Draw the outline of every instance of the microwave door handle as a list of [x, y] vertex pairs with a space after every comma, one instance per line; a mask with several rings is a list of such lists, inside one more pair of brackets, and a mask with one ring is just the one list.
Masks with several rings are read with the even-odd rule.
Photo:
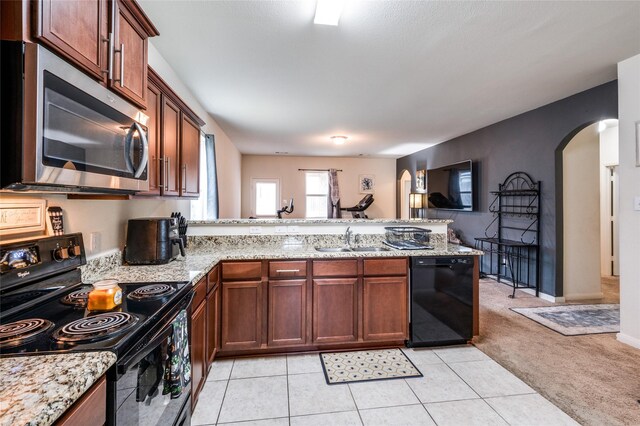
[[140, 136], [141, 143], [142, 149], [142, 157], [140, 163], [138, 167], [134, 172], [134, 177], [139, 178], [145, 170], [147, 166], [148, 162], [148, 140], [146, 134], [140, 125], [136, 122], [134, 122], [132, 127], [134, 126]]
[[138, 129], [136, 127], [137, 123], [135, 121], [129, 129], [125, 137], [124, 152], [124, 157], [128, 172], [135, 173], [135, 170], [131, 156], [131, 146], [134, 132]]

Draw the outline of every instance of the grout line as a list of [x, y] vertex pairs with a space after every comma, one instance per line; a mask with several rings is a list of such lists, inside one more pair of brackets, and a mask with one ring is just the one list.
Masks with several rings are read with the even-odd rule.
[[478, 397], [482, 399], [482, 395], [481, 397], [478, 392], [454, 370], [449, 365], [445, 363], [445, 364], [449, 370], [453, 372], [456, 376], [460, 378], [460, 380], [468, 386]]
[[[217, 415], [215, 424], [219, 424], [220, 417], [223, 407], [226, 396], [226, 395], [230, 381], [230, 379], [229, 379], [226, 384], [224, 393], [220, 407], [218, 411], [218, 415]], [[232, 366], [232, 367], [229, 374], [230, 377], [232, 371], [235, 364], [235, 359], [233, 359]]]
[[287, 418], [289, 426], [291, 425], [291, 416], [290, 399], [289, 380], [288, 359], [288, 355], [286, 355], [285, 358], [285, 370], [286, 374], [285, 381], [286, 379], [287, 397], [287, 406], [288, 414]]
[[354, 397], [349, 383], [347, 383], [347, 387], [354, 403], [355, 408], [359, 418], [362, 425], [364, 425], [360, 412], [360, 410], [356, 401]]
[[[219, 423], [216, 425], [220, 426], [234, 424], [232, 425], [241, 424], [246, 424], [268, 420], [272, 420], [283, 419], [287, 418], [288, 420], [288, 417], [271, 417], [267, 418], [261, 419], [248, 420], [236, 421], [224, 423]], [[198, 426], [205, 426], [203, 425], [195, 425]]]

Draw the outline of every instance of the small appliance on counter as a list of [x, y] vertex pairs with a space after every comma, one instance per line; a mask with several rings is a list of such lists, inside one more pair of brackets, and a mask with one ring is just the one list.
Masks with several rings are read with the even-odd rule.
[[129, 219], [127, 227], [127, 233], [126, 244], [124, 252], [124, 258], [125, 262], [131, 265], [154, 265], [165, 264], [175, 259], [179, 254], [185, 257], [185, 253], [183, 239], [180, 237], [178, 227], [178, 218], [145, 218]]
[[417, 250], [434, 249], [429, 243], [431, 230], [422, 228], [414, 227], [397, 226], [395, 227], [385, 227], [385, 241], [382, 242], [391, 247], [402, 250]]

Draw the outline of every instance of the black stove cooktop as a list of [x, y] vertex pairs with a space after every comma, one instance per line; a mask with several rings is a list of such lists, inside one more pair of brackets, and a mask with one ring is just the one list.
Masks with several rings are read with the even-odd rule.
[[190, 290], [189, 282], [164, 282], [162, 283], [120, 283], [123, 293], [122, 304], [113, 310], [105, 312], [90, 312], [86, 310], [86, 297], [92, 286], [80, 283], [66, 288], [61, 293], [59, 286], [54, 285], [49, 289], [28, 290], [11, 295], [16, 300], [21, 301], [30, 296], [42, 296], [41, 292], [49, 297], [40, 303], [9, 317], [3, 317], [0, 326], [0, 354], [97, 350], [110, 350], [118, 354], [123, 353], [129, 345], [151, 328], [174, 303], [183, 298]]

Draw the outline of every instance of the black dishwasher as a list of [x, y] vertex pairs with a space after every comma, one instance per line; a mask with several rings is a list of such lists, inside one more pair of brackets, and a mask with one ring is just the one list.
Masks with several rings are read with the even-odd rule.
[[473, 319], [473, 257], [413, 257], [411, 264], [411, 302], [410, 325], [410, 339], [408, 343], [409, 347], [428, 346], [437, 346], [464, 343], [472, 339]]

